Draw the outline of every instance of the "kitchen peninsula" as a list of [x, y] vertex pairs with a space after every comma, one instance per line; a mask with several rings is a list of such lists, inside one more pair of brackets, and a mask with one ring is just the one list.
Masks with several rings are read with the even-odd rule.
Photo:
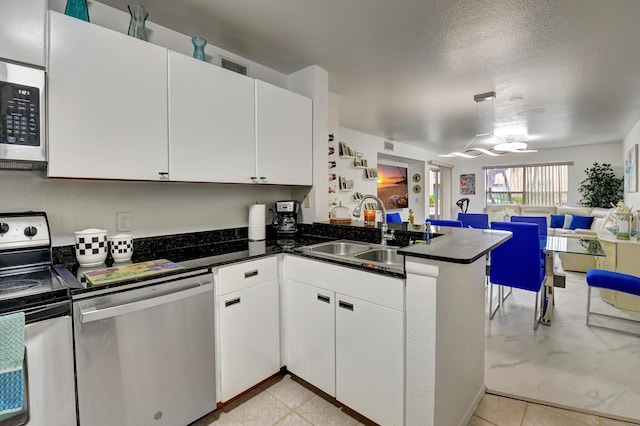
[[[381, 424], [466, 424], [484, 392], [484, 288], [485, 254], [509, 238], [509, 234], [486, 230], [437, 228], [436, 237], [425, 244], [406, 245], [410, 239], [419, 239], [422, 233], [396, 230], [396, 243], [407, 247], [397, 249], [405, 268], [371, 268], [367, 262], [357, 265], [315, 256], [306, 248], [348, 241], [367, 250], [379, 250], [380, 231], [357, 224], [346, 226], [315, 223], [301, 225], [301, 233], [292, 249], [273, 239], [256, 252], [245, 239], [221, 241], [223, 234], [239, 234], [235, 232], [216, 231], [194, 234], [190, 243], [186, 236], [170, 236], [138, 242], [140, 250], [134, 252], [134, 263], [161, 256], [180, 264], [184, 273], [194, 269], [210, 268], [216, 288], [216, 363], [217, 401], [225, 402], [286, 366], [289, 371], [330, 394], [340, 402]], [[228, 337], [245, 335], [254, 337], [236, 342]], [[184, 248], [162, 246], [180, 241]], [[252, 296], [257, 292], [262, 295], [255, 306]], [[91, 288], [74, 290], [88, 296]], [[231, 318], [234, 324], [230, 328], [225, 325]], [[329, 363], [327, 367], [318, 367], [324, 360]], [[258, 340], [268, 334], [268, 342]], [[198, 250], [188, 250], [190, 245], [197, 246]]]

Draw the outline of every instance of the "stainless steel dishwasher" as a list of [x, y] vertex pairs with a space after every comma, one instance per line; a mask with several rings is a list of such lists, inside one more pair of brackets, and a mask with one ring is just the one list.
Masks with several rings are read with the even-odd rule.
[[74, 295], [73, 309], [79, 420], [81, 426], [122, 425], [186, 425], [214, 410], [216, 406], [215, 386], [213, 289], [212, 274], [208, 271], [198, 271], [149, 281], [145, 287], [124, 290], [114, 293], [119, 287]]

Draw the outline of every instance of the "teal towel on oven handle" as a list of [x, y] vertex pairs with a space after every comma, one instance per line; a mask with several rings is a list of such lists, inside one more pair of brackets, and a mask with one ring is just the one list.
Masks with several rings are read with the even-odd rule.
[[24, 353], [24, 334], [25, 316], [24, 312], [19, 312], [0, 316], [0, 373], [14, 370], [22, 368]]
[[19, 411], [23, 408], [24, 388], [23, 369], [18, 369], [10, 372], [0, 373], [0, 415]]
[[24, 389], [24, 385], [23, 364], [25, 351], [24, 342], [24, 334], [25, 316], [24, 312], [19, 312], [0, 316], [0, 414], [10, 413], [21, 410], [23, 405]]

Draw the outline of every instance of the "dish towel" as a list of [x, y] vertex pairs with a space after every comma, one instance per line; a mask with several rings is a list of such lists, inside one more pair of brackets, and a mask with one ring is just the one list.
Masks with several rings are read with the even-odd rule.
[[23, 311], [17, 313], [0, 316], [0, 414], [5, 414], [21, 410], [23, 405], [24, 387], [23, 374], [24, 344], [24, 334], [25, 316]]

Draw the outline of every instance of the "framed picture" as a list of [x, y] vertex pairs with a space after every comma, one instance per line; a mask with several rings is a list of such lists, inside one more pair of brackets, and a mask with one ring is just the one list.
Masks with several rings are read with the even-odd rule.
[[460, 195], [476, 195], [475, 184], [475, 174], [460, 174]]
[[637, 192], [638, 179], [637, 175], [638, 164], [637, 160], [638, 154], [638, 145], [634, 144], [625, 154], [624, 169], [624, 178], [625, 192]]
[[409, 201], [408, 190], [407, 167], [378, 164], [377, 170], [371, 169], [377, 172], [374, 177], [378, 177], [377, 188], [377, 195], [383, 202], [386, 209], [394, 209], [409, 208], [408, 201]]

